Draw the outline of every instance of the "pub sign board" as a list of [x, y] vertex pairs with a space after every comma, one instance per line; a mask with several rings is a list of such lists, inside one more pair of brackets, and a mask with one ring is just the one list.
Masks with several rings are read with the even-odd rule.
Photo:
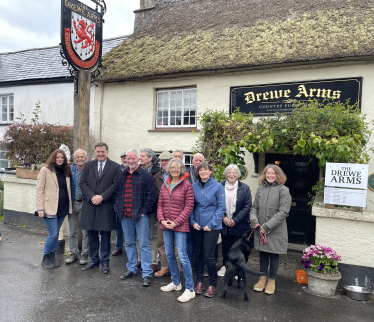
[[247, 86], [230, 87], [230, 113], [233, 113], [238, 106], [240, 111], [246, 114], [251, 113], [255, 116], [267, 116], [274, 115], [276, 112], [284, 114], [290, 113], [294, 110], [296, 102], [307, 102], [312, 99], [316, 99], [320, 104], [326, 98], [346, 103], [348, 99], [351, 105], [358, 102], [358, 108], [361, 108], [362, 81], [362, 77], [353, 78], [322, 80], [301, 82]]
[[350, 188], [362, 189], [366, 190], [368, 181], [368, 164], [360, 164], [338, 163], [331, 163], [327, 162], [326, 165], [325, 182], [325, 186], [333, 187]]
[[61, 0], [61, 41], [63, 50], [66, 58], [70, 64], [76, 69], [91, 70], [101, 61], [102, 47], [102, 30], [103, 18], [101, 13], [76, 0]]

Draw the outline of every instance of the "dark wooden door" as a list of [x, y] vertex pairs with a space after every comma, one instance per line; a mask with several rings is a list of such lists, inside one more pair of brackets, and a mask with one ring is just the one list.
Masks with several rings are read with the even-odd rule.
[[319, 178], [319, 169], [317, 160], [315, 158], [311, 159], [300, 155], [276, 154], [266, 154], [265, 159], [265, 164], [278, 164], [287, 176], [287, 181], [285, 185], [289, 188], [292, 199], [291, 209], [287, 222], [289, 243], [306, 244], [314, 244], [315, 240], [315, 218], [311, 213], [311, 207], [307, 204], [310, 200], [308, 195], [311, 191], [312, 186], [315, 185]]

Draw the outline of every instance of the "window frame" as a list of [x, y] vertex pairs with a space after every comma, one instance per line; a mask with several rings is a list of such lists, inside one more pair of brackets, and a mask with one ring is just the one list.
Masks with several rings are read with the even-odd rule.
[[[7, 159], [0, 159], [0, 169], [4, 169], [5, 171], [5, 169], [10, 167], [10, 161]], [[2, 161], [6, 161], [7, 162], [7, 166], [3, 168], [2, 166], [1, 168], [1, 163]], [[4, 150], [3, 149], [0, 144], [0, 153], [4, 153], [4, 158], [5, 156], [6, 151]]]
[[[0, 94], [0, 101], [1, 113], [1, 117], [0, 124], [14, 123], [12, 122], [14, 122], [14, 94]], [[3, 120], [3, 98], [6, 97], [7, 99], [7, 103], [6, 107], [7, 111], [6, 110], [7, 115], [7, 119], [5, 120]], [[13, 99], [12, 106], [13, 110], [12, 113], [10, 111], [10, 97], [12, 97]], [[12, 119], [10, 119], [10, 114], [12, 114]]]
[[[180, 129], [197, 128], [197, 86], [185, 86], [187, 87], [165, 88], [156, 89], [155, 120], [155, 130], [164, 129]], [[184, 117], [185, 109], [184, 105], [185, 95], [185, 90], [192, 90], [195, 89], [196, 91], [195, 116], [194, 114], [195, 122], [196, 123], [185, 125], [184, 121], [185, 115]], [[182, 96], [181, 103], [182, 101], [181, 112], [181, 125], [170, 125], [171, 114], [171, 91], [178, 91], [182, 90]], [[159, 100], [157, 95], [162, 92], [168, 93], [168, 105], [167, 110], [168, 114], [167, 118], [168, 122], [168, 125], [158, 125], [158, 119], [159, 118], [158, 113], [160, 112], [158, 104]], [[191, 120], [191, 114], [187, 117]], [[166, 111], [163, 108], [161, 111], [162, 112]], [[160, 116], [162, 120], [165, 116]], [[177, 116], [174, 117], [177, 119]], [[189, 110], [190, 112], [190, 107]]]

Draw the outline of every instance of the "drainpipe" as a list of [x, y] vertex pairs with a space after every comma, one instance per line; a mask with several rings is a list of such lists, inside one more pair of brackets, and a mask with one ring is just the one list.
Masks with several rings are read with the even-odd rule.
[[99, 142], [103, 141], [102, 140], [102, 121], [103, 105], [103, 99], [104, 87], [104, 83], [102, 83], [101, 90], [100, 106], [99, 117]]

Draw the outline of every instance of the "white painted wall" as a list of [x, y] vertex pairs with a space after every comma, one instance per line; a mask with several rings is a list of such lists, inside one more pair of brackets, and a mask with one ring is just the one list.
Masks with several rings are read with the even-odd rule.
[[27, 121], [30, 121], [33, 116], [32, 112], [35, 108], [35, 104], [40, 100], [41, 106], [40, 122], [54, 123], [64, 125], [73, 125], [74, 93], [74, 85], [71, 83], [61, 83], [59, 84], [52, 84], [32, 85], [22, 86], [0, 87], [0, 94], [14, 94], [14, 113], [15, 117], [19, 117], [21, 111], [24, 114]]
[[14, 175], [6, 175], [1, 177], [1, 179], [4, 183], [4, 209], [20, 212], [34, 214], [36, 207], [36, 186], [37, 180], [29, 179], [24, 179], [18, 178]]
[[360, 266], [374, 267], [374, 212], [369, 212], [359, 213], [351, 211], [339, 209], [327, 209], [320, 206], [313, 206], [313, 215], [316, 216], [316, 244], [333, 248], [342, 258], [342, 263]]
[[[74, 83], [60, 83], [58, 84], [47, 84], [20, 86], [0, 87], [0, 95], [13, 94], [14, 96], [14, 119], [20, 116], [22, 112], [27, 122], [30, 122], [34, 115], [32, 113], [35, 108], [35, 104], [40, 101], [41, 110], [39, 122], [46, 122], [51, 124], [66, 125], [72, 126], [74, 123]], [[90, 93], [91, 97], [90, 104], [90, 133], [93, 134], [94, 124], [94, 115], [95, 95], [96, 87], [91, 85]], [[0, 120], [0, 139], [1, 141], [5, 128], [11, 123], [2, 123]]]
[[[230, 86], [253, 85], [318, 80], [337, 78], [358, 77], [363, 77], [362, 112], [367, 114], [367, 120], [374, 120], [374, 110], [371, 105], [374, 100], [374, 64], [371, 62], [349, 63], [339, 64], [326, 64], [302, 66], [291, 68], [284, 68], [231, 73], [218, 75], [212, 72], [212, 76], [196, 76], [148, 81], [113, 83], [104, 84], [101, 108], [101, 90], [96, 90], [95, 109], [95, 139], [104, 141], [110, 146], [109, 158], [119, 161], [119, 156], [122, 151], [132, 148], [138, 149], [148, 147], [158, 151], [180, 148], [186, 151], [191, 151], [197, 140], [199, 134], [172, 132], [168, 133], [162, 132], [147, 132], [155, 127], [156, 89], [189, 86], [197, 86], [197, 101], [198, 113], [204, 112], [206, 109], [229, 110]], [[257, 190], [258, 180], [254, 171], [252, 154], [248, 154], [245, 159], [249, 174], [245, 182], [251, 186], [252, 195]], [[368, 191], [368, 210], [374, 210], [374, 191]], [[374, 159], [369, 166], [369, 173], [374, 173]], [[370, 141], [370, 145], [374, 147], [374, 134]], [[372, 152], [370, 158], [374, 158]]]

